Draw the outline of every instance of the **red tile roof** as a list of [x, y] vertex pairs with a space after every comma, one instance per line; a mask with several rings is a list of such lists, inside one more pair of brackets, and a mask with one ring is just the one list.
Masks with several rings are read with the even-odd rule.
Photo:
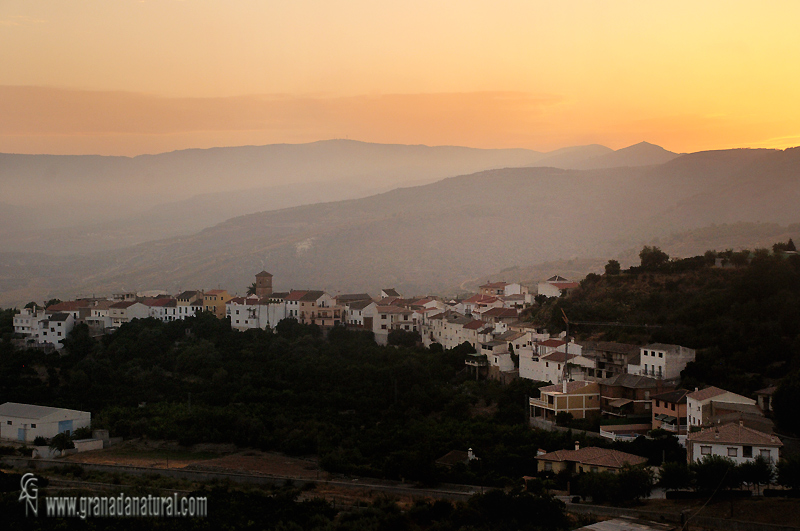
[[643, 457], [615, 450], [593, 447], [588, 447], [575, 450], [560, 450], [535, 457], [537, 460], [548, 461], [568, 461], [590, 466], [600, 466], [610, 468], [621, 468], [625, 465], [642, 465], [646, 463], [647, 459]]
[[176, 300], [169, 297], [160, 297], [162, 298], [150, 299], [141, 302], [150, 307], [163, 307], [169, 305], [169, 303]]
[[[586, 387], [593, 384], [595, 382], [581, 381], [574, 381], [570, 382], [567, 382], [567, 393], [573, 393]], [[563, 393], [563, 383], [560, 383], [540, 388], [540, 392], [554, 393], [555, 392], [559, 393]]]
[[515, 318], [518, 316], [518, 312], [516, 309], [495, 307], [488, 310], [482, 313], [482, 316], [496, 317]]
[[[542, 359], [559, 363], [563, 363], [566, 359], [566, 353], [562, 352], [555, 352], [543, 357]], [[573, 359], [579, 355], [571, 353], [569, 355], [569, 359]]]
[[784, 445], [777, 436], [772, 435], [760, 432], [737, 423], [732, 423], [704, 429], [699, 432], [689, 433], [686, 439], [693, 442], [700, 442], [726, 444], [739, 444], [752, 445], [775, 446], [779, 447]]
[[715, 387], [711, 386], [701, 390], [693, 392], [687, 395], [687, 397], [698, 401], [703, 401], [728, 392], [722, 389]]
[[479, 329], [484, 326], [486, 326], [484, 322], [480, 320], [474, 320], [464, 325], [463, 326], [464, 329], [475, 330]]
[[504, 287], [509, 284], [505, 282], [500, 282], [488, 283], [480, 286], [480, 288], [504, 288]]
[[473, 303], [490, 304], [498, 301], [499, 299], [496, 297], [487, 295], [477, 294], [463, 301], [465, 303]]
[[88, 303], [81, 301], [64, 301], [50, 306], [45, 309], [49, 312], [66, 312], [75, 311], [79, 309], [89, 307]]
[[555, 339], [549, 339], [538, 343], [538, 345], [544, 346], [547, 347], [558, 347], [562, 345], [566, 344], [566, 342], [561, 340]]
[[302, 290], [293, 290], [286, 296], [284, 300], [287, 301], [299, 301], [307, 292], [308, 291]]

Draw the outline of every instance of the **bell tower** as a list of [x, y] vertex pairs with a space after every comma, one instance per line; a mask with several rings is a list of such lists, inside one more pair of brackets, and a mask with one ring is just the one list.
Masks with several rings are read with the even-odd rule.
[[273, 292], [272, 283], [273, 275], [265, 271], [262, 271], [256, 275], [256, 289], [255, 293], [257, 297], [261, 298], [270, 296]]

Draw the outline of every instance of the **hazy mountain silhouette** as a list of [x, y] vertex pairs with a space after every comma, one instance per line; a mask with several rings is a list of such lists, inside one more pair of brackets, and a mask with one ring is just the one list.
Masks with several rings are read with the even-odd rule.
[[615, 152], [611, 149], [597, 144], [578, 146], [564, 148], [550, 152], [541, 157], [531, 166], [542, 167], [551, 167], [565, 169], [576, 169], [583, 161], [609, 154]]
[[576, 169], [591, 169], [621, 167], [632, 166], [642, 166], [663, 164], [678, 157], [680, 155], [669, 151], [659, 146], [646, 142], [643, 142], [609, 153], [604, 154], [579, 161], [573, 168]]
[[333, 201], [365, 196], [398, 187], [431, 182], [447, 177], [494, 168], [528, 166], [542, 156], [539, 152], [522, 149], [477, 149], [448, 146], [437, 147], [377, 144], [345, 140], [330, 140], [305, 144], [285, 144], [184, 150], [161, 154], [132, 157], [29, 155], [0, 154], [0, 195], [4, 202], [19, 208], [15, 234], [4, 233], [0, 238], [0, 249], [17, 251], [29, 250], [62, 253], [119, 247], [152, 239], [191, 233], [237, 215], [322, 201]]
[[[390, 284], [406, 294], [439, 291], [502, 269], [574, 257], [607, 258], [676, 233], [721, 223], [754, 222], [786, 224], [800, 221], [796, 206], [800, 197], [800, 148], [789, 150], [736, 150], [687, 154], [661, 165], [578, 171], [549, 168], [506, 168], [450, 178], [422, 186], [403, 188], [362, 199], [316, 204], [237, 217], [190, 236], [158, 241], [110, 252], [54, 260], [30, 274], [26, 268], [41, 258], [18, 255], [0, 257], [0, 289], [30, 297], [112, 292], [121, 289], [176, 289], [223, 286], [241, 293], [252, 281], [252, 274], [265, 268], [275, 275], [276, 289], [309, 288], [373, 291]], [[52, 270], [52, 278], [40, 274], [43, 268]], [[704, 243], [698, 239], [697, 248], [702, 252]]]

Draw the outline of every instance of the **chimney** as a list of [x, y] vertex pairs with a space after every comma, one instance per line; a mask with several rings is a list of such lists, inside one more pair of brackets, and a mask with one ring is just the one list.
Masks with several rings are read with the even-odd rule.
[[468, 450], [468, 460], [470, 461], [475, 459], [475, 456], [471, 447]]
[[543, 455], [547, 453], [545, 450], [540, 448], [540, 449], [537, 450], [537, 457]]
[[575, 449], [576, 451], [580, 449], [580, 445], [579, 441], [575, 441]]
[[[567, 381], [565, 377], [562, 381], [562, 393], [565, 394], [567, 393]], [[566, 399], [569, 400], [569, 398]]]
[[699, 388], [697, 387], [695, 387], [695, 392], [699, 391]]

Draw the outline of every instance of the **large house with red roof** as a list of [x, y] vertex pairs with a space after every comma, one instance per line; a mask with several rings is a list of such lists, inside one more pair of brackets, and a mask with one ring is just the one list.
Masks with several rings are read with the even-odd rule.
[[783, 444], [777, 436], [765, 433], [746, 427], [740, 421], [723, 425], [716, 425], [697, 432], [689, 433], [686, 440], [687, 456], [689, 463], [700, 461], [706, 456], [716, 455], [726, 457], [740, 464], [761, 457], [772, 463], [777, 463], [780, 457], [780, 450]]
[[575, 450], [558, 450], [553, 452], [537, 455], [538, 468], [539, 472], [550, 471], [557, 473], [565, 470], [574, 474], [607, 471], [616, 472], [627, 466], [644, 466], [647, 462], [647, 458], [615, 450], [593, 447], [580, 448], [577, 444]]

